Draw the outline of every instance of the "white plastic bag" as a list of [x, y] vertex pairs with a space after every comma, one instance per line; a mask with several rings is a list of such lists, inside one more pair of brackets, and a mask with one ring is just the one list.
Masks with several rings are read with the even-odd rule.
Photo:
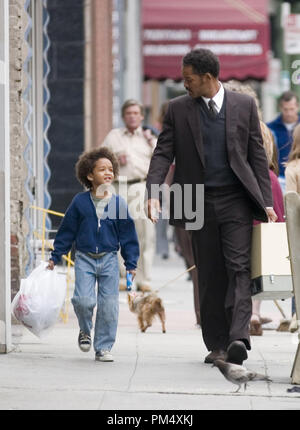
[[64, 303], [66, 292], [66, 275], [58, 273], [56, 267], [52, 270], [47, 269], [48, 263], [42, 261], [31, 273], [26, 279], [22, 279], [19, 291], [13, 300], [12, 305], [12, 312], [16, 319], [22, 323], [26, 327], [36, 336], [41, 337], [56, 323], [61, 309]]

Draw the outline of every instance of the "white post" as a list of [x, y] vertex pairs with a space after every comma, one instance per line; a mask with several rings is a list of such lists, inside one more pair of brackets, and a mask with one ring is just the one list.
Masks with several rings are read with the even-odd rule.
[[0, 155], [0, 233], [0, 353], [8, 353], [11, 349], [11, 301], [10, 262], [10, 154], [9, 131], [9, 0], [1, 0], [0, 5]]
[[124, 100], [130, 99], [134, 99], [140, 102], [142, 101], [142, 83], [143, 79], [142, 60], [141, 33], [141, 4], [140, 0], [131, 0], [127, 2], [126, 19], [126, 32], [125, 30], [126, 38], [126, 55], [125, 60], [126, 66], [124, 88]]
[[[43, 141], [44, 137], [43, 120], [43, 116], [44, 112], [43, 107], [43, 62], [43, 4], [42, 0], [37, 2], [32, 2], [32, 18], [33, 22], [32, 29], [32, 47], [33, 51], [32, 62], [32, 78], [33, 84], [32, 88], [33, 126], [32, 134], [33, 142], [33, 172], [35, 179], [35, 204], [40, 207], [44, 207], [44, 146]], [[40, 231], [42, 228], [42, 213], [39, 211], [35, 211], [33, 224], [35, 229]]]

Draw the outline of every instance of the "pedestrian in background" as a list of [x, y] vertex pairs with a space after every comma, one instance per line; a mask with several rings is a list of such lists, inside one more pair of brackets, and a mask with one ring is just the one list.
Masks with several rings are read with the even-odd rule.
[[[51, 270], [61, 259], [62, 255], [68, 254], [74, 242], [76, 250], [75, 257], [75, 287], [72, 302], [79, 325], [78, 347], [84, 352], [88, 352], [91, 347], [91, 336], [93, 311], [97, 305], [94, 334], [95, 361], [113, 361], [111, 350], [115, 342], [117, 330], [119, 309], [119, 267], [117, 253], [120, 246], [126, 269], [134, 278], [139, 254], [139, 246], [134, 224], [129, 214], [126, 203], [120, 196], [111, 194], [109, 187], [114, 179], [118, 177], [118, 160], [106, 147], [81, 154], [76, 166], [76, 176], [79, 181], [88, 191], [79, 193], [75, 196], [67, 210], [56, 235], [48, 267]], [[94, 288], [97, 282], [97, 295]]]
[[290, 191], [294, 191], [300, 194], [300, 123], [295, 128], [293, 132], [293, 141], [291, 151], [289, 155], [288, 161], [286, 164], [285, 176], [286, 178], [286, 192]]
[[[263, 143], [266, 153], [269, 165], [269, 172], [271, 183], [273, 200], [273, 204], [274, 210], [277, 216], [276, 222], [285, 222], [284, 213], [284, 208], [283, 195], [279, 181], [277, 175], [274, 173], [277, 169], [276, 164], [274, 164], [274, 158], [273, 153], [275, 144], [274, 143], [274, 137], [271, 131], [263, 121], [260, 122], [263, 141]], [[261, 300], [257, 300], [254, 295], [253, 302], [253, 306], [251, 319], [250, 324], [250, 335], [261, 336], [263, 333], [262, 325], [272, 321], [272, 319], [265, 316], [261, 316]], [[261, 222], [254, 220], [254, 226]]]
[[[151, 291], [151, 274], [155, 249], [155, 226], [144, 216], [143, 207], [144, 198], [147, 174], [152, 154], [156, 144], [157, 138], [152, 134], [150, 129], [143, 130], [142, 124], [144, 119], [144, 108], [137, 100], [129, 99], [123, 104], [121, 112], [125, 127], [111, 130], [104, 140], [102, 147], [107, 147], [115, 154], [119, 161], [120, 167], [119, 178], [113, 183], [118, 189], [118, 193], [124, 198], [128, 205], [132, 216], [134, 220], [140, 246], [140, 257], [138, 263], [136, 278], [137, 290], [145, 292]], [[121, 274], [120, 287], [121, 291], [126, 289], [126, 282], [124, 266], [120, 258], [120, 272]], [[134, 214], [130, 209], [137, 206], [139, 210]], [[142, 201], [138, 201], [139, 197], [136, 196], [142, 196]]]
[[[203, 339], [207, 348], [210, 352], [204, 361], [210, 364], [219, 357], [240, 365], [248, 357], [247, 350], [251, 350], [249, 331], [249, 326], [252, 310], [250, 268], [250, 258], [253, 218], [268, 221], [275, 221], [277, 217], [274, 211], [268, 165], [265, 152], [263, 148], [259, 120], [254, 100], [247, 95], [225, 90], [219, 79], [219, 59], [208, 49], [196, 49], [187, 54], [183, 59], [182, 73], [185, 87], [189, 94], [171, 100], [151, 162], [147, 179], [148, 205], [148, 216], [155, 223], [160, 208], [158, 197], [153, 192], [151, 185], [163, 182], [171, 164], [175, 158], [174, 183], [178, 184], [182, 191], [182, 205], [185, 200], [184, 184], [192, 184], [191, 203], [197, 201], [196, 184], [204, 184], [204, 224], [191, 231], [194, 258], [198, 271], [201, 323]], [[170, 223], [185, 228], [190, 221], [183, 211], [181, 217], [177, 217], [171, 204]]]
[[286, 91], [279, 97], [279, 104], [280, 114], [272, 121], [267, 123], [268, 126], [272, 131], [275, 136], [275, 142], [278, 148], [279, 166], [279, 180], [283, 192], [285, 192], [285, 165], [288, 160], [289, 154], [290, 153], [293, 139], [293, 131], [296, 125], [300, 122], [299, 105], [299, 101], [297, 95], [291, 91]]
[[[293, 135], [293, 141], [291, 150], [288, 161], [286, 164], [285, 176], [286, 178], [286, 192], [290, 191], [294, 191], [300, 194], [300, 123], [294, 128]], [[292, 322], [290, 328], [291, 331], [296, 331], [298, 327], [296, 320], [296, 314], [295, 299], [293, 296], [292, 301]]]

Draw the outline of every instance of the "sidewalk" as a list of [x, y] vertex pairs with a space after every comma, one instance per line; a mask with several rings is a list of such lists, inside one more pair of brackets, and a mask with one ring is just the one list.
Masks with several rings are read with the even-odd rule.
[[[162, 289], [160, 295], [163, 299], [166, 310], [166, 333], [162, 334], [158, 319], [146, 333], [139, 332], [135, 315], [128, 311], [126, 292], [120, 292], [120, 313], [118, 335], [113, 351], [115, 361], [111, 363], [94, 362], [94, 352], [82, 353], [77, 346], [78, 327], [71, 305], [68, 324], [58, 322], [50, 334], [41, 341], [23, 327], [23, 335], [14, 351], [6, 355], [0, 355], [0, 410], [116, 410], [219, 410], [300, 409], [300, 393], [288, 393], [286, 388], [291, 388], [290, 377], [297, 344], [297, 334], [266, 329], [262, 337], [252, 337], [252, 347], [246, 365], [249, 369], [267, 374], [274, 382], [268, 383], [262, 381], [250, 382], [246, 392], [232, 393], [237, 387], [226, 381], [218, 369], [203, 363], [207, 352], [202, 340], [200, 329], [195, 326], [192, 283], [186, 280], [187, 275]], [[154, 290], [185, 270], [183, 261], [173, 252], [167, 261], [156, 257], [153, 278]], [[279, 322], [281, 315], [273, 303], [269, 301], [262, 304], [263, 315], [269, 315]], [[290, 300], [279, 302], [290, 317]]]

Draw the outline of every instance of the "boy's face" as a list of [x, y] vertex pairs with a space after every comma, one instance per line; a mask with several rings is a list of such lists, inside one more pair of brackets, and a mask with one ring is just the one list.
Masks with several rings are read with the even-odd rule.
[[99, 185], [110, 185], [112, 182], [114, 178], [113, 166], [110, 160], [105, 158], [101, 158], [96, 161], [93, 171], [87, 177], [90, 182], [92, 182], [93, 187], [94, 191]]

